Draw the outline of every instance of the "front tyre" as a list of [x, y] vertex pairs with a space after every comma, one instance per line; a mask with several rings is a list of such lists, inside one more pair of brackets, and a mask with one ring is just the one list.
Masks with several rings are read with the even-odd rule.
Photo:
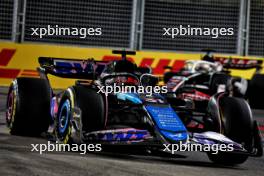
[[[253, 125], [252, 114], [248, 104], [244, 99], [232, 97], [222, 97], [219, 101], [220, 111], [222, 124], [222, 128], [221, 133], [234, 141], [243, 145], [246, 150], [251, 151], [253, 139], [252, 140], [253, 132]], [[243, 163], [247, 160], [248, 156], [243, 154], [238, 154], [223, 152], [219, 152], [218, 154], [214, 154], [208, 153], [208, 156], [210, 160], [216, 163], [227, 165], [234, 165]]]
[[72, 100], [70, 96], [69, 92], [66, 91], [62, 97], [58, 110], [57, 116], [55, 120], [55, 132], [56, 140], [60, 143], [65, 143], [63, 144], [71, 143], [72, 126], [71, 122], [72, 116], [72, 105], [73, 107], [71, 100]]

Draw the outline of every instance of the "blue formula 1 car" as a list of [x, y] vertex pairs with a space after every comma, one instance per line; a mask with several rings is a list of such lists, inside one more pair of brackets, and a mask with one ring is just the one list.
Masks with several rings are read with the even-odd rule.
[[[113, 61], [96, 61], [92, 59], [84, 60], [52, 58], [42, 57], [39, 58], [40, 67], [38, 69], [41, 78], [17, 78], [12, 82], [8, 93], [6, 118], [11, 134], [18, 135], [39, 135], [44, 132], [50, 131], [55, 137], [56, 141], [63, 143], [97, 143], [114, 146], [123, 144], [131, 146], [140, 146], [145, 149], [157, 151], [173, 153], [179, 149], [175, 145], [181, 144], [185, 145], [196, 144], [202, 147], [201, 151], [206, 151], [210, 157], [212, 154], [211, 146], [222, 145], [227, 145], [232, 146], [232, 150], [218, 152], [219, 159], [214, 159], [213, 162], [223, 162], [223, 164], [238, 164], [244, 162], [249, 155], [256, 156], [262, 156], [262, 148], [258, 131], [253, 131], [246, 140], [252, 141], [250, 148], [244, 148], [245, 141], [238, 140], [232, 136], [225, 136], [219, 133], [211, 131], [195, 132], [188, 132], [186, 126], [181, 118], [162, 95], [156, 91], [161, 87], [156, 86], [158, 79], [154, 76], [150, 74], [151, 70], [147, 68], [140, 68], [126, 59], [126, 54], [135, 54], [135, 52], [127, 51], [114, 51], [113, 54], [122, 54], [122, 59]], [[60, 77], [77, 79], [76, 84], [58, 93], [54, 92], [51, 87], [47, 75], [50, 74]], [[121, 91], [106, 92], [109, 88], [113, 88], [121, 85]], [[244, 110], [248, 118], [251, 119], [251, 113], [249, 108]], [[218, 104], [213, 105], [216, 114], [219, 108], [215, 108]], [[131, 92], [126, 91], [128, 88], [136, 88]], [[238, 132], [244, 129], [240, 128]], [[138, 90], [143, 87], [141, 91]]]

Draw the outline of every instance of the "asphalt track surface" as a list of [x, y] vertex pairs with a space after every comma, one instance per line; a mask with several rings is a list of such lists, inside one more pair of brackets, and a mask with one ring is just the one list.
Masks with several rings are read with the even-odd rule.
[[[10, 135], [5, 125], [5, 110], [6, 88], [0, 88], [0, 176], [13, 175], [23, 175], [27, 176], [38, 175], [58, 176], [59, 175], [85, 175], [89, 176], [91, 175], [98, 176], [102, 175], [125, 176], [135, 175], [140, 176], [168, 176], [172, 175], [183, 176], [243, 176], [241, 175], [250, 176], [262, 176], [264, 173], [264, 157], [258, 158], [249, 158], [245, 164], [233, 167], [227, 167], [211, 163], [208, 159], [205, 153], [193, 152], [178, 153], [183, 157], [175, 156], [172, 157], [148, 156], [137, 154], [130, 155], [117, 153], [90, 153], [82, 155], [77, 152], [53, 152], [45, 153], [41, 155], [37, 152], [31, 152], [31, 144], [47, 144], [47, 139], [41, 138], [36, 138], [13, 136]], [[264, 117], [264, 111], [254, 111], [254, 118], [256, 118], [263, 123]]]

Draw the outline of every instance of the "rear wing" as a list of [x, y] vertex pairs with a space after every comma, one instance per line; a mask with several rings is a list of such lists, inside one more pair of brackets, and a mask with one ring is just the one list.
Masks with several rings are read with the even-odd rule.
[[263, 60], [253, 59], [236, 58], [228, 57], [230, 58], [224, 57], [222, 57], [214, 56], [214, 60], [222, 64], [224, 68], [229, 69], [239, 69], [244, 70], [251, 69], [255, 68], [258, 71], [262, 69]]
[[103, 70], [108, 62], [100, 61], [96, 61], [92, 59], [68, 59], [62, 58], [44, 57], [40, 57], [39, 56], [38, 61], [40, 65], [39, 71], [42, 73], [49, 74], [56, 76], [65, 78], [84, 79], [95, 79]]
[[[91, 58], [92, 59], [68, 59], [64, 58], [44, 57], [39, 57], [38, 60], [40, 65], [39, 72], [41, 73], [54, 75], [60, 77], [66, 78], [83, 79], [88, 79], [92, 80], [97, 78], [96, 77], [100, 75], [106, 66], [110, 61], [97, 61]], [[121, 55], [123, 60], [127, 59], [126, 55], [135, 55], [136, 53], [135, 51], [117, 50], [113, 50], [112, 53], [115, 54], [119, 54]]]

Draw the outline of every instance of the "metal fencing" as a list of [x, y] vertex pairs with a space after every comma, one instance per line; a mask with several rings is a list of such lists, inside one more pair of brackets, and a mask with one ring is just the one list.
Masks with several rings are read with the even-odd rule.
[[[123, 48], [141, 50], [156, 50], [198, 52], [205, 48], [211, 48], [220, 53], [224, 53], [244, 55], [253, 55], [264, 56], [264, 0], [0, 0], [0, 39], [16, 41], [17, 42], [35, 42], [55, 44], [75, 44], [83, 46], [96, 47]], [[233, 35], [225, 35], [216, 37], [200, 35], [185, 35], [172, 38], [164, 35], [164, 28], [173, 28], [181, 26], [185, 27], [202, 28], [233, 28]], [[83, 37], [76, 35], [46, 35], [42, 37], [34, 35], [32, 35], [32, 29], [49, 27], [56, 29], [57, 28], [101, 28], [101, 35], [91, 35]]]
[[[188, 0], [175, 1], [169, 0], [165, 1], [161, 0], [146, 0], [145, 4], [144, 23], [144, 31], [142, 48], [147, 49], [158, 49], [182, 51], [200, 51], [205, 48], [215, 48], [218, 52], [231, 53], [236, 53], [237, 34], [239, 23], [239, 14], [240, 0], [209, 0], [211, 1], [205, 0], [194, 1]], [[212, 38], [212, 36], [192, 35], [177, 36], [176, 38], [166, 37], [162, 35], [164, 27], [169, 28], [179, 27], [179, 24], [186, 28], [188, 25], [193, 28], [234, 28], [234, 35], [228, 36], [220, 36], [216, 38]]]
[[12, 32], [13, 20], [14, 2], [13, 0], [1, 0], [0, 3], [0, 39], [11, 40], [12, 38]]
[[264, 54], [264, 0], [251, 0], [251, 4], [249, 24], [249, 39], [248, 54], [251, 55], [258, 55], [263, 56]]
[[[24, 41], [33, 41], [53, 43], [80, 44], [91, 46], [114, 47], [120, 47], [129, 48], [130, 32], [131, 27], [132, 5], [132, 0], [91, 0], [87, 1], [81, 0], [27, 0], [26, 11]], [[70, 27], [83, 28], [101, 28], [102, 35], [98, 36], [94, 35], [88, 36], [81, 38], [79, 36], [69, 35], [58, 36], [52, 35], [41, 38], [31, 35], [32, 31], [29, 29], [39, 27], [46, 27], [49, 25], [52, 27], [56, 26], [64, 28]]]

